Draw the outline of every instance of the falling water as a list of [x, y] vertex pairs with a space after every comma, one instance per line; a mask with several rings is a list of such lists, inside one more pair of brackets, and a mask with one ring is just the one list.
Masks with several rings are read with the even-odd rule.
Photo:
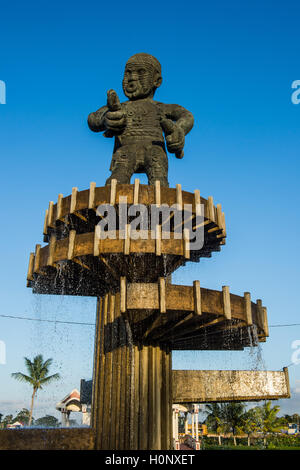
[[62, 260], [57, 262], [56, 267], [56, 273], [54, 281], [54, 287], [55, 289], [59, 287], [61, 290], [61, 294], [64, 295], [65, 291], [65, 286], [66, 272], [68, 269], [68, 263], [66, 260]]
[[250, 366], [251, 370], [257, 370], [261, 369], [266, 370], [266, 366], [263, 358], [263, 354], [261, 345], [258, 338], [258, 334], [257, 327], [256, 325], [252, 325], [247, 328], [249, 340], [250, 345], [248, 350]]

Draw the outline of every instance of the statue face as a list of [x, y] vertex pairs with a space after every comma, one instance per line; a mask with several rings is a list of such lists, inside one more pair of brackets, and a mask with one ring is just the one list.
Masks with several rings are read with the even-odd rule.
[[156, 75], [154, 69], [151, 65], [142, 63], [128, 62], [126, 65], [124, 74], [123, 83], [123, 90], [125, 95], [131, 100], [148, 97], [154, 94], [155, 90], [160, 84], [155, 76]]

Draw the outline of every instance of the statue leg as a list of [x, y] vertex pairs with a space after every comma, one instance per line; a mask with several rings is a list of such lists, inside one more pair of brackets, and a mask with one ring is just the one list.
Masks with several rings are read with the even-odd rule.
[[157, 145], [152, 145], [147, 154], [145, 165], [146, 169], [146, 173], [148, 178], [149, 185], [155, 185], [155, 181], [159, 180], [162, 186], [169, 187], [168, 178], [168, 158], [164, 149]]
[[111, 166], [110, 168], [111, 172], [111, 176], [107, 179], [106, 184], [107, 185], [111, 184], [111, 179], [116, 179], [119, 184], [130, 184], [131, 177], [135, 170], [135, 163], [132, 155], [127, 146], [123, 146], [116, 151], [113, 156]]

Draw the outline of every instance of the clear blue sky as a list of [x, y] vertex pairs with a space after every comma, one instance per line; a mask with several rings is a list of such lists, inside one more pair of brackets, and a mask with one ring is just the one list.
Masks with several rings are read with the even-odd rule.
[[[89, 131], [86, 122], [87, 115], [105, 103], [107, 89], [113, 88], [123, 97], [121, 82], [125, 61], [135, 52], [150, 52], [162, 62], [163, 83], [156, 96], [159, 101], [179, 104], [192, 111], [195, 117], [195, 126], [187, 138], [184, 160], [176, 160], [171, 154], [169, 178], [171, 185], [181, 183], [184, 190], [193, 191], [198, 188], [204, 197], [212, 195], [216, 203], [221, 203], [226, 215], [228, 239], [222, 251], [196, 265], [189, 265], [174, 275], [174, 282], [190, 284], [199, 278], [202, 286], [219, 289], [226, 284], [238, 295], [250, 290], [253, 299], [261, 298], [268, 308], [269, 324], [300, 323], [299, 268], [299, 143], [300, 106], [291, 103], [292, 82], [300, 78], [299, 4], [296, 0], [283, 2], [265, 1], [168, 1], [150, 4], [139, 2], [54, 2], [11, 2], [1, 6], [0, 80], [7, 82], [7, 105], [0, 105], [1, 215], [0, 314], [28, 316], [39, 318], [93, 322], [95, 318], [95, 300], [34, 296], [25, 285], [28, 257], [36, 243], [41, 243], [44, 214], [50, 200], [56, 201], [58, 193], [70, 194], [72, 187], [87, 188], [91, 180], [103, 186], [108, 174], [113, 142]], [[53, 404], [78, 385], [80, 378], [92, 375], [93, 327], [29, 322], [0, 318], [0, 339], [7, 345], [7, 364], [0, 366], [0, 413], [9, 413], [29, 405], [29, 389], [10, 378], [10, 373], [24, 369], [23, 357], [41, 353], [53, 359], [64, 380], [39, 395], [35, 416], [53, 412]], [[300, 328], [270, 328], [270, 337], [258, 352], [174, 353], [174, 368], [249, 368], [258, 366], [276, 370], [291, 362], [291, 343], [300, 337]], [[300, 411], [300, 393], [293, 393], [293, 400], [281, 402], [284, 411]], [[300, 387], [300, 364], [289, 369], [292, 388]]]

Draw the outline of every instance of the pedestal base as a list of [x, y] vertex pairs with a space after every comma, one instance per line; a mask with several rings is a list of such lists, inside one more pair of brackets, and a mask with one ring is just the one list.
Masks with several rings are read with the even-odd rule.
[[125, 315], [120, 314], [120, 294], [108, 294], [98, 300], [95, 348], [92, 415], [92, 425], [96, 431], [95, 448], [105, 450], [158, 450], [163, 449], [168, 450], [172, 448], [172, 375], [171, 352], [155, 344], [149, 345], [140, 344], [133, 342], [130, 325]]

